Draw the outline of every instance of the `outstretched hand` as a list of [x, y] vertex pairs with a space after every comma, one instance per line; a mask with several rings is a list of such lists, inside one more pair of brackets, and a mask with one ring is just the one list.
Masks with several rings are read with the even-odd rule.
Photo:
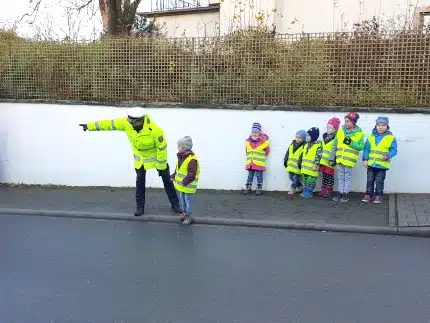
[[87, 124], [79, 124], [79, 126], [81, 126], [83, 130], [83, 131], [87, 131], [88, 129], [88, 128]]

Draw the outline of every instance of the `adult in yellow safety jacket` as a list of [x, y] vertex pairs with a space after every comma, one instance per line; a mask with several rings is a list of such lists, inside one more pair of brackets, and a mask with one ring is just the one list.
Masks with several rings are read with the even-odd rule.
[[128, 137], [134, 157], [134, 165], [136, 172], [136, 209], [135, 216], [140, 216], [144, 214], [146, 182], [146, 171], [152, 169], [157, 169], [159, 176], [162, 178], [165, 190], [173, 210], [177, 213], [181, 212], [179, 204], [179, 200], [173, 184], [170, 180], [170, 175], [169, 166], [167, 162], [167, 144], [164, 131], [153, 122], [146, 113], [145, 109], [139, 107], [135, 107], [127, 110], [127, 118], [121, 118], [102, 120], [80, 124], [84, 131], [123, 131]]

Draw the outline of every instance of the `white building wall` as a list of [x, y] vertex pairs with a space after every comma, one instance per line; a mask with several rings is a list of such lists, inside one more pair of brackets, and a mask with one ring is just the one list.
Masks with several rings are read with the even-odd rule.
[[[99, 119], [107, 119], [124, 116], [124, 109], [112, 107], [0, 103], [1, 155], [0, 171], [2, 183], [51, 184], [81, 186], [135, 186], [135, 178], [131, 150], [125, 134], [120, 132], [83, 132], [77, 124]], [[169, 163], [172, 169], [175, 163], [176, 141], [183, 136], [189, 135], [193, 138], [195, 151], [201, 161], [201, 176], [199, 187], [210, 189], [241, 189], [247, 176], [244, 169], [245, 153], [245, 142], [254, 121], [259, 121], [270, 138], [272, 151], [268, 163], [264, 186], [266, 190], [287, 190], [290, 184], [283, 166], [284, 155], [297, 130], [318, 126], [322, 131], [328, 119], [335, 116], [343, 118], [344, 113], [304, 112], [250, 111], [158, 108], [147, 110], [152, 120], [164, 129], [168, 141]], [[429, 124], [430, 115], [416, 114], [389, 114], [391, 127], [398, 140], [399, 155], [394, 159], [386, 181], [386, 192], [430, 193], [430, 171], [426, 170], [425, 163], [430, 157], [430, 150], [426, 148], [430, 140]], [[353, 172], [353, 191], [364, 191], [367, 171], [359, 162]], [[367, 135], [373, 129], [377, 113], [362, 113], [359, 123]], [[148, 186], [161, 188], [162, 184], [155, 170], [148, 172]]]
[[416, 7], [430, 6], [430, 0], [303, 0], [299, 1], [293, 0], [223, 0], [221, 4], [220, 13], [209, 13], [193, 14], [156, 18], [160, 22], [166, 22], [166, 29], [169, 37], [181, 37], [185, 30], [185, 35], [189, 37], [200, 36], [205, 33], [209, 36], [224, 35], [238, 28], [244, 28], [257, 25], [256, 17], [260, 11], [265, 12], [265, 23], [269, 26], [276, 25], [276, 31], [283, 34], [288, 33], [317, 33], [343, 31], [351, 31], [353, 24], [376, 16], [384, 20], [391, 20], [392, 27], [403, 21], [413, 14]]

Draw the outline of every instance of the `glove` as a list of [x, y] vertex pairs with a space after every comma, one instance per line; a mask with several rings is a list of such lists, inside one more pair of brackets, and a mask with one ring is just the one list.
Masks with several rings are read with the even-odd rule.
[[284, 167], [287, 167], [288, 163], [288, 162], [284, 160]]
[[163, 170], [157, 170], [159, 178], [160, 177], [163, 175]]
[[329, 161], [330, 166], [335, 166], [336, 165], [336, 161], [332, 160]]
[[349, 145], [350, 145], [351, 141], [352, 140], [348, 137], [345, 137], [343, 141], [344, 144]]
[[87, 124], [79, 124], [79, 126], [81, 126], [83, 130], [83, 131], [87, 131], [88, 129], [88, 128]]

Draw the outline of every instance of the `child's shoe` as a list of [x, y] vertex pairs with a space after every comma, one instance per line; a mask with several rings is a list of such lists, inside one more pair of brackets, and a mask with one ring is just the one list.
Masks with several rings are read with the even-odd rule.
[[361, 201], [365, 203], [369, 203], [371, 200], [371, 196], [369, 194], [365, 194]]
[[263, 185], [259, 184], [257, 186], [256, 193], [254, 194], [258, 195], [262, 195], [263, 193], [262, 186]]
[[304, 187], [303, 191], [301, 195], [302, 198], [308, 199], [312, 197], [312, 195], [313, 189], [310, 187]]
[[289, 191], [288, 190], [288, 195], [291, 196], [292, 196], [296, 193], [296, 189], [295, 189], [291, 187]]
[[345, 203], [349, 201], [349, 194], [347, 193], [343, 193], [341, 197], [340, 202]]
[[334, 196], [332, 200], [336, 202], [339, 202], [341, 199], [343, 195], [342, 193], [338, 192], [337, 191], [335, 198]]
[[182, 222], [182, 224], [187, 225], [188, 225], [192, 224], [193, 220], [191, 216], [188, 215], [187, 214]]
[[182, 212], [182, 213], [179, 218], [182, 223], [183, 219], [184, 221], [187, 215], [186, 212]]
[[327, 187], [325, 192], [324, 195], [320, 196], [323, 198], [328, 198], [332, 195], [333, 189], [334, 188], [331, 188]]
[[327, 187], [324, 185], [323, 185], [320, 192], [318, 194], [319, 197], [323, 197], [326, 193]]
[[375, 195], [375, 198], [373, 202], [375, 204], [381, 204], [382, 202], [382, 197], [381, 195], [377, 195], [376, 197]]
[[252, 184], [246, 184], [244, 189], [243, 190], [243, 194], [246, 195], [250, 194], [252, 190]]
[[295, 190], [296, 193], [301, 193], [304, 189], [304, 187], [302, 186], [298, 186]]

